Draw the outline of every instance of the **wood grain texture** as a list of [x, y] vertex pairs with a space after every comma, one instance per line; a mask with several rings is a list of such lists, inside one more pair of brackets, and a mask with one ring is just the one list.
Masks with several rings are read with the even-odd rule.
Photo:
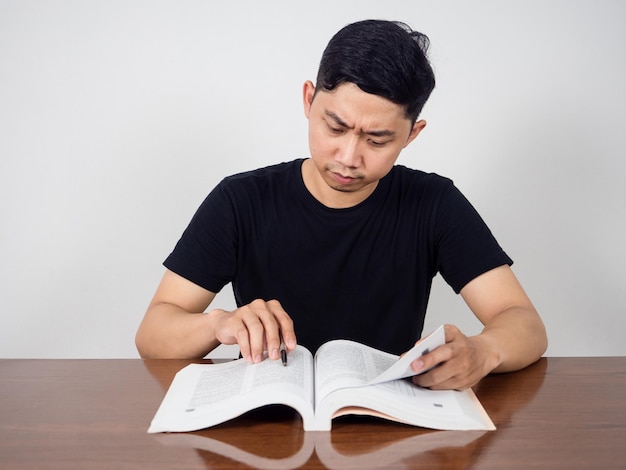
[[0, 469], [88, 469], [313, 468], [413, 468], [488, 469], [517, 468], [618, 469], [626, 467], [626, 357], [544, 358], [523, 371], [486, 377], [474, 390], [498, 429], [494, 432], [476, 433], [427, 430], [364, 417], [345, 417], [335, 421], [331, 432], [304, 432], [299, 416], [288, 408], [273, 406], [252, 412], [217, 427], [193, 433], [148, 435], [146, 430], [175, 373], [190, 362], [171, 360], [0, 360]]

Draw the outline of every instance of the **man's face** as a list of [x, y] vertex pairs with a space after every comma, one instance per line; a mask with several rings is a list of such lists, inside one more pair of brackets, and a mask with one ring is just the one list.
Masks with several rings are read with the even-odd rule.
[[304, 102], [305, 114], [309, 121], [309, 144], [312, 164], [303, 166], [303, 178], [308, 189], [321, 202], [330, 207], [348, 207], [360, 203], [372, 193], [380, 179], [390, 171], [402, 150], [417, 136], [426, 123], [420, 120], [413, 125], [405, 116], [404, 108], [382, 97], [364, 92], [352, 83], [342, 84], [332, 92], [320, 91], [313, 97], [315, 89], [311, 81], [304, 84]]

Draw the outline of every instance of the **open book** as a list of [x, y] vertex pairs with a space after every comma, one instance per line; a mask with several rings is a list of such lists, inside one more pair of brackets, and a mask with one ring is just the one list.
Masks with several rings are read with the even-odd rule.
[[308, 350], [300, 346], [290, 353], [287, 367], [280, 362], [267, 360], [256, 364], [248, 364], [242, 359], [220, 364], [190, 364], [177, 373], [150, 425], [148, 432], [186, 432], [210, 427], [234, 418], [248, 411], [270, 404], [283, 404], [291, 407], [301, 414], [305, 431], [330, 431], [333, 418], [349, 414], [370, 415], [421, 427], [446, 430], [493, 430], [495, 427], [471, 389], [460, 391], [435, 391], [418, 387], [406, 378], [415, 374], [410, 367], [411, 362], [423, 354], [446, 342], [442, 326], [430, 335], [420, 341], [401, 358], [352, 341], [342, 340], [329, 341], [320, 347], [314, 358]]

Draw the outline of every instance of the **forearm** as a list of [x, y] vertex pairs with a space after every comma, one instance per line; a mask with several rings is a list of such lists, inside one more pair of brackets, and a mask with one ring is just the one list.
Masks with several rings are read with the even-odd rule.
[[545, 328], [539, 316], [533, 307], [527, 307], [512, 307], [498, 314], [487, 323], [481, 333], [475, 339], [487, 343], [488, 347], [494, 354], [495, 368], [492, 368], [492, 372], [508, 372], [521, 369], [538, 360], [547, 349], [547, 338]]
[[211, 316], [204, 313], [190, 313], [176, 305], [165, 303], [157, 303], [150, 306], [137, 332], [135, 340], [137, 348], [142, 358], [202, 358], [212, 350], [219, 345]]

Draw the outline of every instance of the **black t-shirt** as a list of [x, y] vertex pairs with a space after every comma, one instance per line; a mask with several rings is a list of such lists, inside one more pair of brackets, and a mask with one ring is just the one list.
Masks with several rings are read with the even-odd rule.
[[309, 193], [301, 178], [301, 159], [225, 178], [205, 199], [164, 266], [209, 291], [218, 292], [231, 281], [237, 305], [244, 305], [256, 299], [278, 300], [293, 319], [298, 342], [314, 351], [325, 341], [338, 338], [351, 339], [397, 354], [408, 350], [421, 335], [433, 276], [439, 271], [457, 294], [470, 280], [491, 269], [512, 262], [500, 247], [479, 215], [449, 179], [396, 165], [365, 201], [348, 209], [334, 209], [324, 206]]

